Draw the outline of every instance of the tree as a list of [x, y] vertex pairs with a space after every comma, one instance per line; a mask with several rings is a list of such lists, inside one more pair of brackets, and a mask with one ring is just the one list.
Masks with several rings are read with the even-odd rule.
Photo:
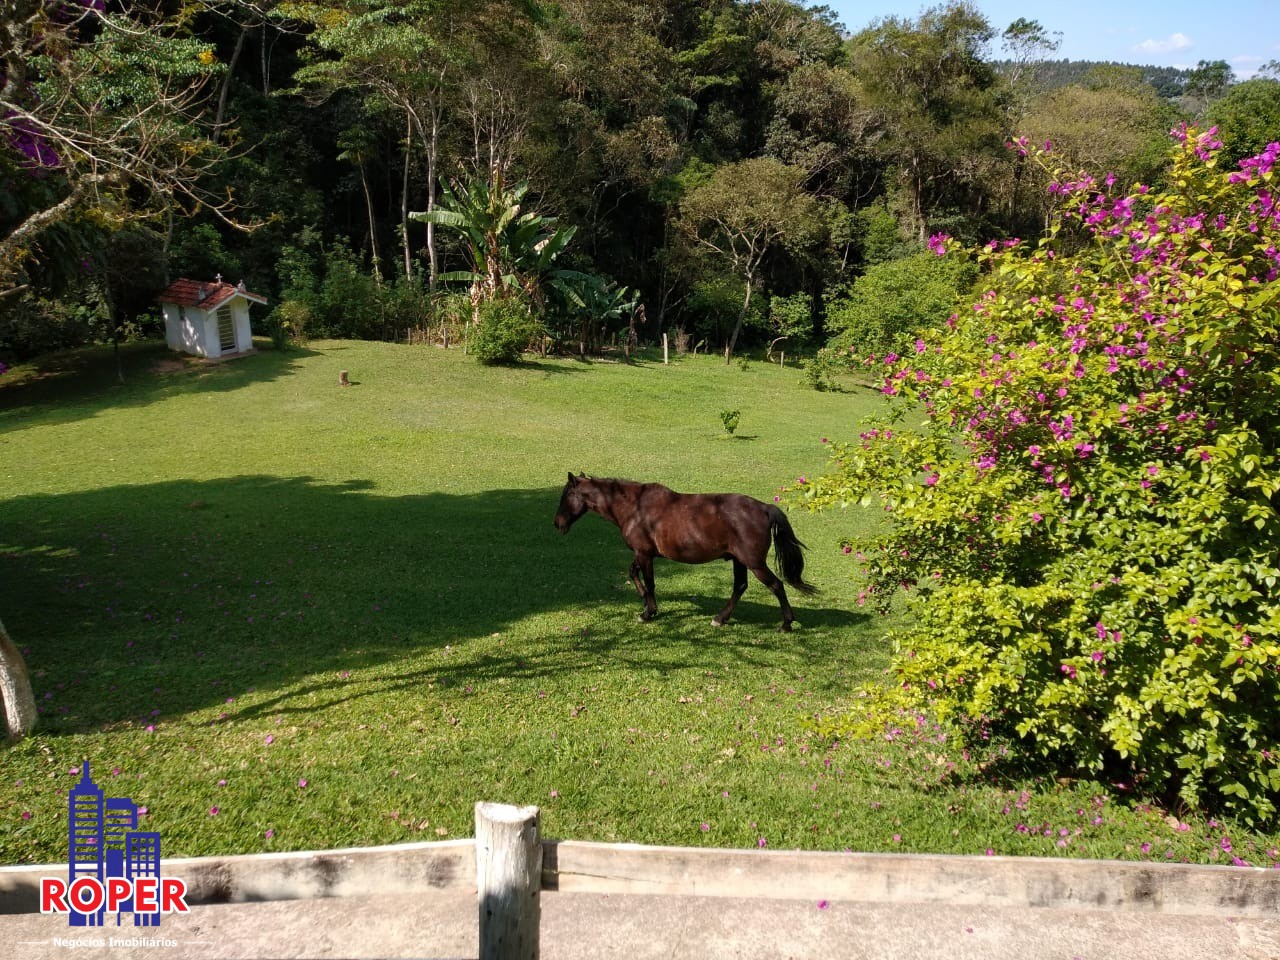
[[1221, 165], [1234, 168], [1241, 159], [1262, 153], [1269, 143], [1280, 141], [1280, 80], [1258, 77], [1232, 86], [1223, 98], [1211, 106], [1205, 115], [1204, 124], [1218, 127], [1218, 135], [1224, 146], [1219, 156]]
[[804, 168], [815, 191], [823, 195], [841, 197], [869, 191], [883, 169], [883, 161], [874, 154], [874, 142], [883, 132], [874, 113], [867, 104], [857, 80], [846, 67], [816, 63], [799, 66], [778, 86], [773, 99], [773, 115], [768, 127], [765, 152], [787, 164]]
[[1233, 70], [1225, 60], [1208, 61], [1200, 60], [1188, 78], [1184, 89], [1185, 99], [1197, 114], [1201, 114], [1212, 104], [1222, 98], [1235, 79]]
[[770, 158], [758, 158], [720, 167], [707, 182], [691, 191], [680, 203], [676, 229], [692, 252], [707, 252], [728, 267], [744, 285], [744, 296], [739, 315], [725, 348], [726, 364], [731, 357], [749, 310], [752, 293], [759, 280], [762, 261], [772, 251], [783, 246], [799, 249], [820, 241], [823, 229], [822, 208], [815, 198], [804, 191], [805, 171]]
[[1015, 128], [1025, 114], [1031, 99], [1041, 90], [1043, 65], [1048, 56], [1058, 50], [1062, 41], [1061, 31], [1048, 32], [1038, 21], [1019, 17], [1009, 25], [1001, 35], [1002, 45], [1008, 58], [1004, 74], [1013, 95], [1008, 100], [1011, 119]]
[[458, 89], [458, 156], [468, 159], [472, 174], [483, 179], [497, 172], [512, 180], [516, 166], [530, 140], [549, 138], [551, 90], [547, 64], [539, 54], [541, 9], [533, 3], [487, 2], [469, 23], [468, 64]]
[[1125, 185], [1154, 178], [1166, 163], [1167, 133], [1175, 119], [1173, 109], [1134, 73], [1093, 74], [1089, 84], [1068, 86], [1043, 95], [1033, 102], [1018, 131], [1035, 143], [1051, 142], [1054, 151], [1064, 154], [1074, 164], [1100, 177], [1111, 173]]
[[[313, 28], [310, 38], [314, 51], [310, 61], [294, 74], [299, 87], [324, 98], [343, 88], [362, 92], [366, 110], [372, 118], [394, 113], [402, 125], [401, 242], [404, 275], [409, 279], [413, 272], [408, 222], [412, 144], [420, 143], [426, 160], [427, 211], [435, 210], [440, 166], [440, 147], [447, 94], [458, 79], [463, 53], [460, 43], [464, 14], [474, 5], [466, 0], [415, 0], [405, 3], [382, 0], [349, 0], [337, 8], [320, 4], [284, 4], [278, 14], [307, 22]], [[427, 243], [429, 286], [434, 289], [438, 271], [434, 224], [428, 220]]]
[[[365, 128], [352, 127], [339, 134], [337, 145], [343, 150], [338, 155], [338, 159], [352, 163], [358, 170], [366, 204], [369, 228], [371, 263], [375, 278], [379, 284], [383, 280], [377, 238], [377, 221], [372, 194], [367, 173], [367, 159], [373, 151], [373, 139]], [[428, 242], [432, 264], [431, 275], [434, 279], [434, 245], [430, 236]]]
[[882, 125], [884, 157], [896, 168], [908, 202], [907, 218], [914, 233], [922, 243], [930, 232], [930, 221], [944, 205], [965, 205], [980, 204], [986, 165], [1003, 157], [1004, 129], [996, 96], [996, 74], [982, 56], [994, 31], [975, 8], [962, 2], [926, 10], [915, 23], [890, 16], [860, 33], [849, 42], [853, 69]]
[[79, 220], [110, 230], [128, 221], [156, 216], [172, 205], [208, 210], [232, 224], [230, 199], [207, 188], [206, 178], [223, 157], [204, 125], [205, 86], [219, 69], [206, 42], [186, 36], [183, 19], [158, 2], [128, 4], [119, 13], [97, 0], [63, 4], [36, 0], [14, 0], [4, 6], [5, 42], [0, 57], [0, 175], [10, 199], [0, 210], [0, 298], [18, 292], [42, 264], [42, 243], [52, 228]]

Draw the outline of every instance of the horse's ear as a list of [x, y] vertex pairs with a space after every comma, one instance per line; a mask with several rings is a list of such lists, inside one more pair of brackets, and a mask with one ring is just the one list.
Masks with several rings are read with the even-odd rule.
[[572, 486], [576, 484], [576, 479], [570, 470], [568, 473], [568, 485]]

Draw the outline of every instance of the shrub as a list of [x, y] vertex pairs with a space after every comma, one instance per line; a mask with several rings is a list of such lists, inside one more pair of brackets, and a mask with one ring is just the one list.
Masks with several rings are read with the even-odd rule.
[[381, 283], [367, 269], [360, 255], [338, 241], [326, 247], [315, 230], [306, 227], [299, 235], [296, 245], [283, 246], [276, 268], [282, 287], [281, 300], [295, 302], [306, 309], [306, 323], [310, 335], [323, 338], [386, 339], [395, 337], [425, 312], [419, 282], [393, 278]]
[[271, 313], [268, 318], [268, 325], [274, 349], [284, 350], [291, 344], [299, 344], [305, 342], [308, 324], [311, 317], [311, 309], [305, 301], [288, 299], [280, 303]]
[[725, 409], [720, 412], [719, 416], [725, 430], [730, 435], [734, 434], [739, 423], [741, 414], [739, 409]]
[[802, 490], [812, 505], [879, 502], [895, 519], [887, 534], [857, 544], [868, 582], [861, 598], [885, 604], [900, 587], [910, 587], [918, 619], [897, 635], [893, 672], [898, 687], [942, 718], [987, 722], [1032, 752], [1084, 771], [1125, 771], [1153, 794], [1176, 793], [1188, 804], [1225, 808], [1251, 822], [1275, 821], [1280, 791], [1280, 513], [1280, 421], [1276, 417], [1280, 370], [1280, 211], [1275, 201], [1280, 143], [1228, 174], [1217, 171], [1212, 136], [1184, 130], [1174, 150], [1169, 192], [1111, 196], [1105, 184], [1050, 169], [1062, 205], [1055, 226], [1037, 248], [992, 245], [982, 256], [987, 290], [939, 331], [923, 334], [904, 360], [888, 359], [884, 391], [900, 403], [884, 422], [834, 450], [830, 473]]
[[536, 340], [545, 334], [545, 326], [530, 312], [527, 304], [516, 298], [499, 298], [485, 302], [480, 309], [479, 322], [470, 335], [469, 350], [481, 363], [488, 365], [517, 362], [524, 351]]
[[798, 293], [790, 296], [773, 296], [769, 301], [769, 323], [771, 328], [770, 335], [788, 338], [784, 349], [792, 353], [798, 353], [813, 335], [812, 297], [804, 293]]
[[822, 392], [834, 392], [840, 389], [837, 376], [850, 370], [848, 354], [825, 346], [819, 349], [814, 357], [806, 359], [802, 365], [804, 382], [815, 390]]
[[831, 345], [839, 349], [851, 348], [860, 355], [902, 352], [920, 330], [941, 326], [951, 312], [958, 295], [971, 287], [977, 270], [959, 258], [936, 257], [933, 253], [925, 252], [871, 266], [864, 275], [856, 280], [848, 294], [830, 301], [827, 312], [827, 330], [832, 337]]

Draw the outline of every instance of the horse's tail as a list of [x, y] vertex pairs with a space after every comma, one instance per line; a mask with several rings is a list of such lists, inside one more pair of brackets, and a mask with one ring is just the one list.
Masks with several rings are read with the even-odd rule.
[[806, 594], [812, 594], [818, 592], [815, 586], [803, 580], [804, 558], [802, 550], [806, 547], [797, 537], [785, 513], [777, 507], [769, 505], [770, 524], [779, 571], [784, 581], [789, 585]]

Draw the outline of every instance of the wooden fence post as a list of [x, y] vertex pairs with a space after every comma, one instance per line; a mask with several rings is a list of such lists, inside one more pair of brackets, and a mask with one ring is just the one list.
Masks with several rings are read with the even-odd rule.
[[537, 960], [539, 953], [540, 896], [542, 867], [542, 849], [540, 835], [540, 809], [535, 806], [523, 807], [481, 802], [475, 806], [476, 845], [476, 875], [479, 912], [479, 960]]
[[668, 335], [664, 332], [662, 336], [663, 342], [663, 359], [664, 365], [669, 364], [668, 343]]

